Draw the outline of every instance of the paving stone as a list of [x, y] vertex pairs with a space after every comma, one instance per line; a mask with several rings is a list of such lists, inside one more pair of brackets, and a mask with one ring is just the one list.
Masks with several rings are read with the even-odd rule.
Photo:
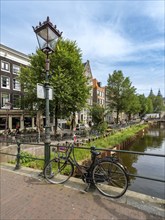
[[66, 187], [63, 185], [55, 185], [49, 184], [44, 181], [28, 176], [21, 175], [17, 172], [1, 168], [1, 172], [0, 193], [1, 196], [0, 201], [1, 202], [0, 217], [1, 220], [107, 220], [116, 219], [145, 220], [163, 220], [164, 218], [160, 216], [149, 213], [131, 206], [131, 205], [119, 203], [114, 200], [109, 200], [104, 197], [90, 192], [88, 193], [82, 193], [82, 191], [76, 190]]

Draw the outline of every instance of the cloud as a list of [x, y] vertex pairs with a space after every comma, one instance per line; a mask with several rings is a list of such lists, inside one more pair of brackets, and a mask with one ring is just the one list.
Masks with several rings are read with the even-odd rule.
[[[1, 8], [1, 29], [3, 30], [1, 34], [1, 40], [5, 45], [27, 54], [34, 52], [37, 46], [37, 42], [32, 27], [43, 21], [49, 16], [53, 24], [56, 24], [58, 29], [63, 32], [63, 37], [76, 41], [82, 52], [84, 61], [90, 60], [93, 76], [96, 77], [104, 86], [107, 82], [108, 74], [115, 70], [122, 70], [126, 77], [128, 75], [133, 82], [140, 90], [157, 87], [164, 88], [163, 82], [164, 64], [164, 55], [165, 41], [164, 43], [165, 21], [164, 17], [165, 12], [164, 1], [140, 1], [91, 1], [32, 1], [2, 1]], [[14, 10], [18, 13], [13, 13]]]
[[85, 53], [85, 55], [102, 57], [103, 58], [109, 56], [118, 57], [119, 53], [120, 53], [121, 57], [124, 54], [128, 53], [131, 46], [130, 42], [129, 42], [121, 36], [116, 32], [109, 28], [105, 26], [99, 25], [100, 24], [90, 25], [89, 23], [86, 25], [84, 25], [83, 32], [82, 31], [78, 37], [77, 36], [78, 42], [82, 48]]

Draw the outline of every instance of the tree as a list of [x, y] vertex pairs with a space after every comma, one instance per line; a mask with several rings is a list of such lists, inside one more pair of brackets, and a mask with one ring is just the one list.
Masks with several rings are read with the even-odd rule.
[[[84, 69], [82, 62], [82, 55], [80, 50], [75, 42], [69, 40], [65, 40], [61, 39], [58, 42], [54, 53], [49, 56], [50, 60], [50, 73], [51, 73], [49, 81], [50, 85], [53, 89], [53, 101], [50, 101], [50, 114], [55, 116], [55, 133], [57, 128], [57, 119], [60, 117], [65, 118], [76, 112], [81, 110], [85, 106], [89, 93], [89, 88], [87, 85], [87, 79], [83, 73]], [[37, 53], [30, 56], [30, 67], [22, 67], [19, 76], [19, 80], [23, 86], [25, 93], [24, 98], [26, 103], [26, 107], [32, 110], [33, 109], [40, 110], [44, 113], [45, 109], [45, 101], [37, 98], [36, 93], [36, 87], [37, 83], [42, 83], [44, 86], [45, 80], [45, 73], [44, 71], [46, 55], [39, 50], [35, 52]]]
[[151, 98], [149, 96], [147, 99], [147, 112], [145, 113], [153, 113], [153, 103]]
[[153, 106], [154, 104], [154, 112], [157, 113], [161, 112], [163, 109], [163, 98], [158, 92], [158, 94], [155, 98], [154, 102]]
[[119, 113], [125, 111], [125, 110], [128, 111], [128, 105], [132, 100], [131, 101], [131, 96], [134, 95], [136, 89], [132, 86], [131, 87], [131, 83], [128, 77], [125, 78], [123, 75], [122, 71], [117, 71], [115, 70], [111, 76], [109, 73], [109, 76], [107, 86], [107, 98], [109, 102], [109, 108], [113, 110], [116, 110], [117, 118], [117, 124], [119, 120]]
[[140, 108], [139, 113], [140, 117], [142, 117], [147, 113], [148, 109], [147, 102], [147, 98], [143, 95], [145, 94], [141, 95], [138, 96], [140, 104]]
[[127, 103], [125, 110], [125, 112], [126, 112], [128, 116], [128, 120], [131, 120], [131, 116], [136, 114], [139, 113], [139, 112], [141, 108], [140, 102], [138, 96], [135, 94], [133, 93], [129, 95], [126, 103]]
[[94, 103], [90, 110], [90, 113], [92, 117], [92, 120], [94, 124], [94, 128], [100, 132], [100, 133], [104, 133], [104, 132], [107, 128], [107, 123], [105, 121], [106, 111], [104, 107], [99, 105], [100, 104]]
[[100, 123], [104, 122], [105, 114], [105, 109], [104, 107], [99, 105], [100, 104], [94, 103], [90, 110], [90, 115], [91, 113], [93, 123], [96, 125], [100, 124]]

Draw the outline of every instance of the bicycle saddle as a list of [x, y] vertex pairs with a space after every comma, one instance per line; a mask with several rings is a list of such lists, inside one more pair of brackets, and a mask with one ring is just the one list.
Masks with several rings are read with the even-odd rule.
[[91, 149], [91, 153], [96, 156], [100, 155], [102, 153], [100, 152], [96, 151], [96, 147], [94, 146], [92, 146]]

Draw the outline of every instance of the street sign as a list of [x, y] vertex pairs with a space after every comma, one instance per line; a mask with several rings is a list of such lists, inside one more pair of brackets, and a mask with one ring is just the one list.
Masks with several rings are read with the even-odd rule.
[[49, 89], [49, 100], [53, 100], [53, 90], [50, 86]]
[[44, 99], [45, 99], [45, 91], [43, 90], [45, 90], [43, 85], [42, 84], [38, 84], [37, 82], [37, 98]]
[[[45, 99], [45, 87], [41, 84], [37, 83], [37, 98], [44, 99]], [[53, 89], [49, 87], [49, 100], [53, 100]]]

